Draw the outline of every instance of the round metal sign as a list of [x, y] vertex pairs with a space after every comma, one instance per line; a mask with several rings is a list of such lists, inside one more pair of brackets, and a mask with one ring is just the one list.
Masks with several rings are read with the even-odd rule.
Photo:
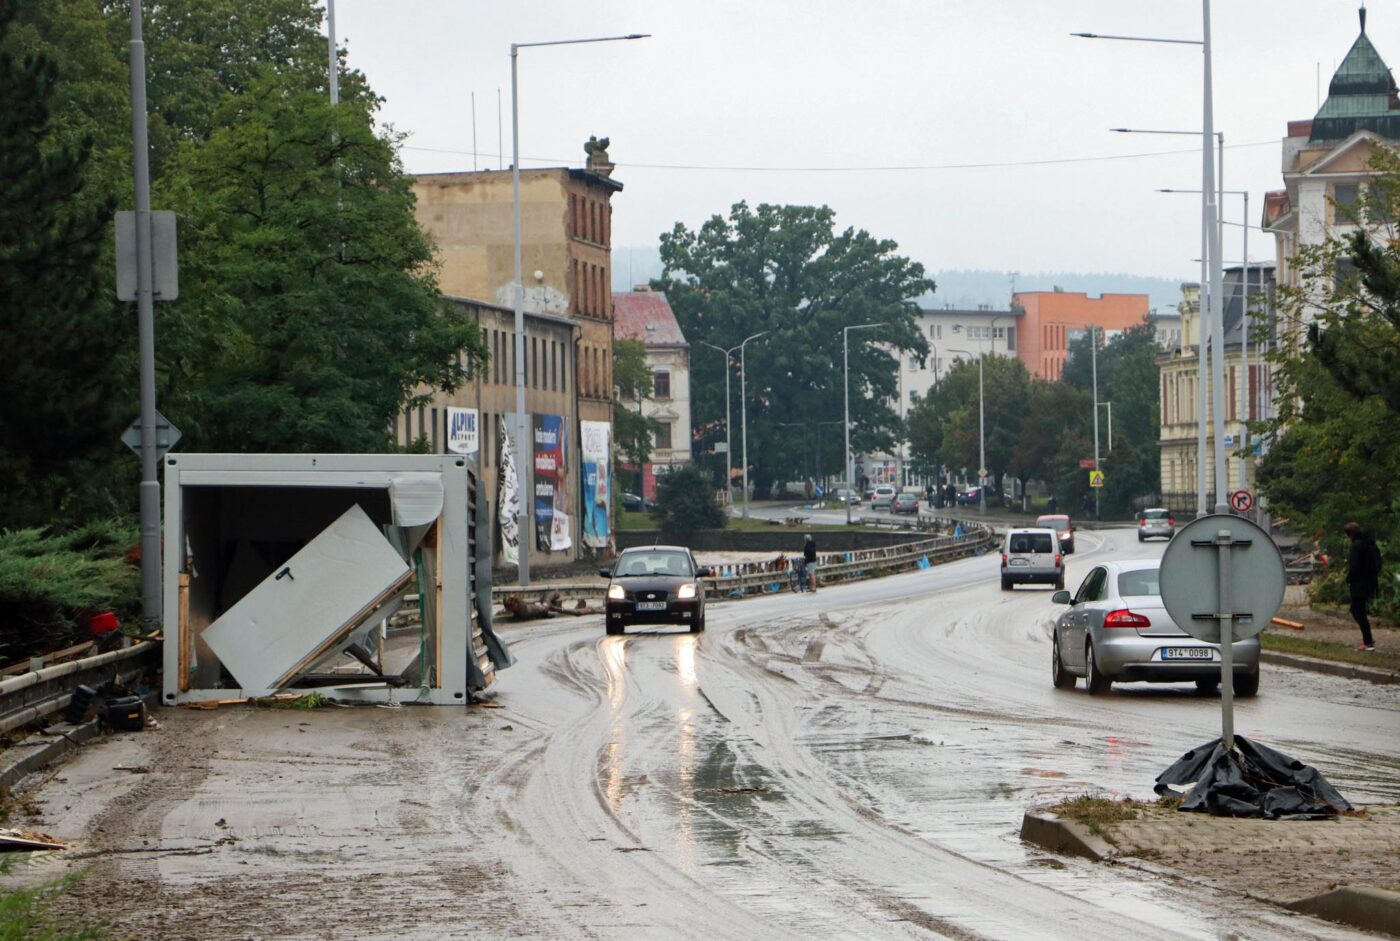
[[1252, 494], [1247, 490], [1240, 489], [1231, 494], [1230, 503], [1231, 507], [1236, 511], [1241, 513], [1249, 511], [1253, 506], [1254, 502]]
[[1263, 529], [1248, 519], [1226, 514], [1204, 516], [1187, 524], [1174, 535], [1161, 559], [1159, 579], [1161, 597], [1169, 615], [1186, 632], [1203, 641], [1220, 643], [1220, 621], [1221, 553], [1228, 553], [1230, 608], [1234, 641], [1257, 635], [1271, 620], [1282, 602], [1286, 580], [1283, 559], [1275, 543]]

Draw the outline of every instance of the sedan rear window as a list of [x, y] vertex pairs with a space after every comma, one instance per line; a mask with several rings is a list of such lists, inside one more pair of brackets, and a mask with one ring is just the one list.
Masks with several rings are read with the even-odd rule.
[[1143, 512], [1143, 518], [1151, 520], [1164, 520], [1170, 518], [1170, 511], [1166, 510], [1147, 510]]
[[626, 552], [619, 557], [614, 573], [614, 577], [662, 575], [691, 576], [693, 572], [688, 555], [682, 552], [663, 550], [644, 550], [646, 551]]
[[1123, 596], [1160, 596], [1159, 575], [1159, 569], [1144, 569], [1120, 573], [1118, 580], [1118, 595]]

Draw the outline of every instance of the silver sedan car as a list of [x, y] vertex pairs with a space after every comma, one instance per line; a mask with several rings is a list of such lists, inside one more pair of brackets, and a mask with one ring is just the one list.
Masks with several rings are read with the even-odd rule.
[[[1220, 645], [1201, 641], [1187, 634], [1172, 620], [1162, 603], [1159, 587], [1160, 559], [1102, 563], [1091, 570], [1073, 595], [1067, 591], [1055, 592], [1051, 602], [1068, 606], [1055, 622], [1052, 649], [1052, 680], [1055, 688], [1071, 688], [1082, 675], [1090, 694], [1106, 693], [1114, 682], [1194, 682], [1202, 692], [1212, 691], [1220, 684]], [[1257, 694], [1259, 685], [1259, 639], [1254, 637], [1232, 644], [1235, 695], [1246, 697]]]
[[1138, 541], [1142, 542], [1151, 537], [1159, 537], [1171, 539], [1175, 531], [1174, 519], [1170, 510], [1162, 508], [1153, 508], [1141, 511], [1138, 515]]

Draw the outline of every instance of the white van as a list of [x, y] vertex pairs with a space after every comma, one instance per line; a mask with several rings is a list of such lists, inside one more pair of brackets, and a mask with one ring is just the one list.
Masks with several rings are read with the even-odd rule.
[[1058, 534], [1050, 528], [1014, 528], [1006, 533], [1001, 556], [1001, 586], [1004, 591], [1011, 590], [1017, 583], [1052, 583], [1056, 589], [1063, 589], [1065, 584], [1064, 562]]

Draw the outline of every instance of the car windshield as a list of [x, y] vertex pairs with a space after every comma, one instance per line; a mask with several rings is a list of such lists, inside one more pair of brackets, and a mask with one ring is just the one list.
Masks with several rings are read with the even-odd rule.
[[1068, 520], [1064, 518], [1043, 518], [1037, 521], [1038, 524], [1054, 530], [1057, 532], [1063, 532], [1068, 530], [1069, 526]]
[[693, 575], [693, 571], [688, 554], [673, 550], [648, 549], [646, 550], [624, 552], [619, 558], [614, 571], [614, 577], [633, 577], [663, 575], [686, 577]]
[[1160, 596], [1159, 570], [1154, 568], [1129, 571], [1120, 573], [1118, 577], [1118, 595], [1123, 596]]

